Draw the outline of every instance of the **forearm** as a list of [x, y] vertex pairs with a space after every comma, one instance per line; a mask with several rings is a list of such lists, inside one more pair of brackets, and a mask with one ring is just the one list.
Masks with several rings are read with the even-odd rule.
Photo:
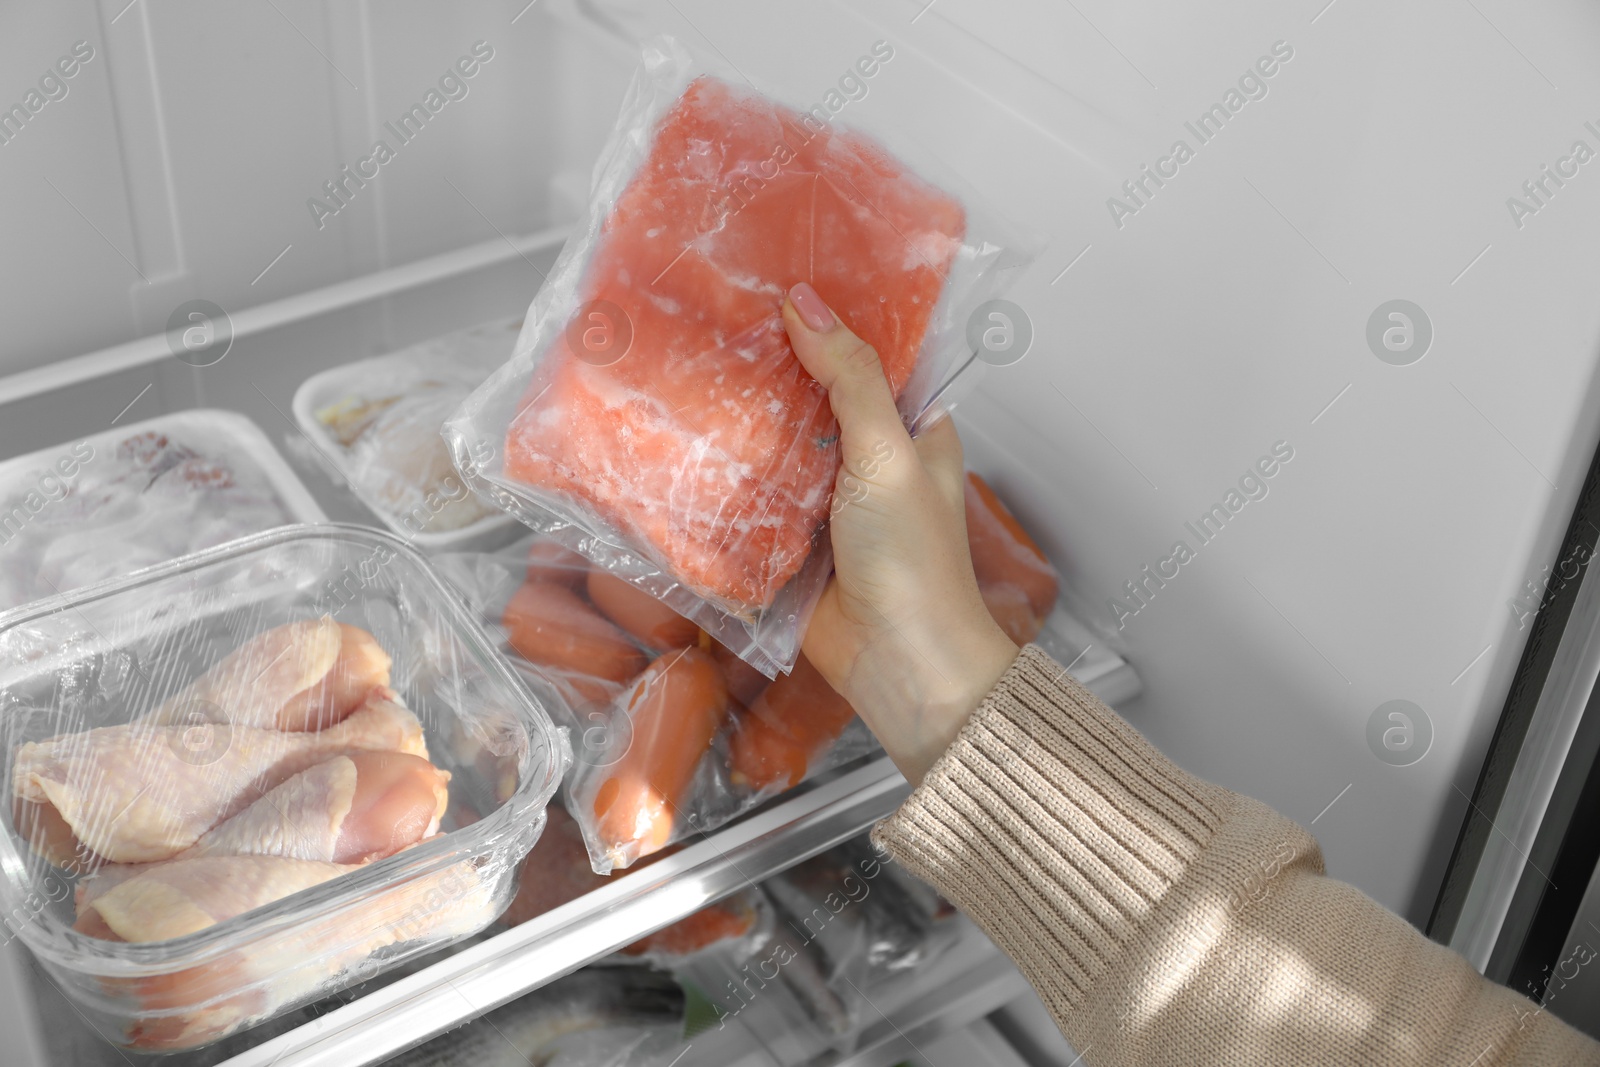
[[1018, 962], [1075, 1046], [1094, 1064], [1345, 1062], [1495, 1064], [1600, 1063], [1600, 1048], [1515, 994], [1483, 980], [1467, 964], [1349, 886], [1324, 877], [1317, 843], [1301, 828], [1258, 803], [1185, 774], [1035, 648], [1012, 666], [908, 802], [875, 833], [901, 863], [948, 895]]

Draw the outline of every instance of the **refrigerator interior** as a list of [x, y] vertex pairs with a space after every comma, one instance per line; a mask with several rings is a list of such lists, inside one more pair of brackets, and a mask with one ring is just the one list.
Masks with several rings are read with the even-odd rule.
[[[480, 940], [454, 954], [433, 957], [398, 980], [365, 983], [185, 1057], [190, 1066], [377, 1063], [510, 1001], [744, 886], [862, 832], [895, 809], [908, 787], [886, 758], [878, 755], [808, 783], [677, 853], [523, 925]], [[177, 375], [160, 363], [69, 385], [1, 408], [0, 427], [67, 425], [96, 389], [136, 411], [160, 392], [161, 403], [180, 409], [196, 404], [245, 411], [295, 463], [296, 471], [329, 519], [380, 527], [379, 519], [357, 501], [294, 420], [289, 402], [298, 384], [325, 366], [386, 351], [509, 314], [529, 276], [548, 268], [563, 235], [557, 230], [518, 239], [518, 249], [493, 242], [283, 300], [257, 331], [237, 336], [228, 357], [205, 371], [201, 392], [186, 366]], [[113, 1048], [79, 1019], [15, 943], [0, 948], [13, 961], [0, 979], [0, 998], [25, 1023], [18, 1045], [59, 1029], [43, 1021], [59, 1019], [71, 1052], [66, 1062], [43, 1044], [34, 1063], [48, 1067], [94, 1055], [121, 1062]], [[1045, 635], [1084, 684], [1114, 704], [1136, 694], [1141, 682], [1129, 663], [1059, 607]], [[1012, 994], [1026, 988], [1019, 974], [984, 943], [983, 967]], [[966, 970], [934, 976], [944, 995], [960, 1000], [968, 992]], [[973, 449], [968, 463], [991, 477], [1004, 470]], [[54, 1005], [54, 1014], [40, 1014], [45, 1000]]]
[[[469, 1062], [482, 1067], [538, 1062], [560, 1067], [605, 1062], [617, 1067], [662, 1067], [680, 1063], [708, 1067], [885, 1067], [906, 1062], [935, 1064], [982, 1063], [1067, 1067], [1077, 1058], [1021, 975], [969, 921], [954, 912], [930, 922], [899, 895], [887, 862], [868, 876], [845, 863], [845, 882], [836, 882], [825, 864], [823, 888], [847, 894], [846, 902], [823, 909], [821, 895], [795, 900], [770, 887], [775, 878], [756, 884], [771, 918], [749, 932], [685, 956], [655, 960], [649, 966], [616, 955], [553, 981], [388, 1060], [398, 1067], [428, 1067]], [[18, 1063], [97, 1067], [125, 1062], [123, 1054], [98, 1038], [25, 953], [7, 953], [0, 961], [0, 989]], [[361, 992], [353, 989], [205, 1049], [163, 1057], [174, 1067], [273, 1060], [243, 1056], [266, 1037], [315, 1028]], [[888, 948], [915, 966], [872, 964], [868, 955]], [[857, 842], [852, 857], [870, 853], [870, 846]], [[887, 912], [886, 894], [900, 910]]]
[[[1131, 662], [1144, 688], [1117, 708], [1185, 769], [1267, 802], [1317, 834], [1330, 870], [1420, 925], [1428, 918], [1600, 430], [1596, 368], [1599, 181], [1565, 169], [1577, 140], [1600, 144], [1600, 70], [1589, 60], [1600, 11], [1574, 0], [1543, 5], [1230, 0], [1217, 4], [939, 0], [738, 4], [730, 0], [558, 0], [381, 5], [303, 0], [233, 7], [182, 0], [73, 0], [0, 12], [0, 55], [16, 96], [63, 55], [80, 57], [66, 88], [0, 144], [0, 190], [12, 205], [0, 275], [6, 295], [0, 367], [0, 458], [168, 411], [210, 405], [244, 412], [287, 449], [330, 519], [375, 521], [319, 468], [292, 421], [292, 393], [311, 373], [524, 310], [575, 216], [644, 36], [666, 31], [802, 104], [825, 99], [878, 40], [895, 54], [842, 108], [840, 122], [894, 124], [1048, 243], [1009, 297], [1032, 324], [1032, 349], [1015, 365], [988, 367], [956, 411], [971, 465], [987, 474], [1062, 569], [1070, 608], [1089, 625], [1109, 672]], [[740, 883], [733, 861], [766, 873], [861, 830], [893, 808], [904, 786], [880, 760], [798, 794], [549, 921], [492, 939], [245, 1052], [237, 1063], [353, 1063], [413, 1044], [688, 912]], [[357, 185], [340, 175], [481, 41], [492, 56], [375, 177]], [[234, 342], [222, 362], [197, 369], [175, 358], [162, 332], [175, 309], [196, 298], [218, 305]]]

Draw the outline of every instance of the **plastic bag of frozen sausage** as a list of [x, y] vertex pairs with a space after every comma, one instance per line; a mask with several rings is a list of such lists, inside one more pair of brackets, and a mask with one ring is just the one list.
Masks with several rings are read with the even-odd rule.
[[564, 783], [565, 797], [595, 872], [603, 874], [629, 866], [694, 833], [708, 832], [809, 776], [840, 766], [877, 747], [850, 707], [802, 656], [793, 672], [772, 682], [693, 623], [651, 596], [543, 535], [533, 535], [496, 552], [443, 554], [434, 562], [503, 643], [502, 649], [541, 702], [572, 738], [576, 761]]
[[[695, 832], [708, 832], [802, 781], [876, 750], [876, 743], [848, 703], [802, 654], [790, 673], [770, 681], [690, 620], [550, 538], [535, 534], [496, 552], [443, 554], [433, 562], [474, 608], [538, 697], [572, 736], [576, 762], [565, 783], [566, 798], [594, 871], [603, 874], [632, 864]], [[1020, 647], [1040, 637], [1059, 594], [1060, 574], [983, 477], [968, 471], [965, 490], [967, 536], [980, 592], [993, 617]]]
[[[794, 667], [806, 621], [832, 570], [826, 526], [840, 462], [837, 428], [824, 390], [802, 369], [785, 335], [780, 310], [788, 288], [808, 281], [852, 329], [876, 347], [909, 426], [972, 357], [965, 325], [979, 305], [996, 296], [1031, 258], [1021, 239], [926, 150], [889, 130], [850, 124], [873, 113], [861, 105], [842, 118], [784, 87], [752, 87], [740, 74], [665, 38], [650, 44], [595, 171], [588, 212], [531, 304], [511, 359], [465, 402], [444, 427], [455, 462], [476, 489], [527, 524], [666, 603], [771, 678]], [[893, 62], [894, 46], [879, 41], [857, 70]]]

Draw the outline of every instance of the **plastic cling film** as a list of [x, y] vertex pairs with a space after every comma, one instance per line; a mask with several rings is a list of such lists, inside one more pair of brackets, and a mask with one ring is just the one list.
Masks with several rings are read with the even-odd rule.
[[862, 837], [831, 849], [738, 894], [710, 906], [628, 948], [671, 972], [688, 988], [696, 990], [708, 1004], [704, 1028], [720, 1030], [735, 1022], [757, 1032], [780, 1031], [806, 1054], [782, 1057], [788, 1062], [825, 1062], [854, 1049], [866, 1025], [881, 1018], [871, 1004], [906, 976], [937, 961], [960, 937], [961, 931], [930, 891], [914, 882]]
[[297, 521], [321, 521], [322, 513], [259, 428], [242, 415], [209, 408], [168, 414], [0, 463], [0, 612], [266, 529]]
[[824, 392], [795, 359], [779, 314], [788, 287], [805, 280], [881, 355], [903, 415], [912, 420], [970, 354], [964, 334], [965, 315], [1000, 289], [1025, 259], [1007, 227], [921, 153], [788, 106], [716, 74], [670, 39], [650, 46], [597, 168], [587, 217], [531, 305], [512, 360], [471, 396], [444, 427], [457, 465], [488, 499], [619, 577], [657, 597], [771, 678], [795, 665], [801, 634], [832, 567], [825, 526], [839, 462], [838, 431]]
[[545, 827], [545, 809], [571, 759], [566, 741], [469, 611], [418, 554], [388, 534], [320, 524], [271, 531], [6, 614], [0, 620], [0, 729], [9, 799], [0, 821], [0, 916], [93, 1027], [118, 1045], [164, 1053], [201, 1046], [482, 929], [509, 903], [520, 861]]
[[831, 1021], [832, 1013], [818, 1015], [818, 1022], [842, 1034], [858, 1034], [862, 1024], [877, 1015], [870, 1002], [876, 988], [898, 975], [928, 967], [953, 945], [960, 933], [941, 916], [936, 898], [930, 902], [896, 864], [865, 838], [854, 839], [803, 862], [767, 880], [762, 886], [779, 914], [782, 929], [792, 934], [796, 954], [813, 961], [827, 988], [836, 995], [842, 1024]]

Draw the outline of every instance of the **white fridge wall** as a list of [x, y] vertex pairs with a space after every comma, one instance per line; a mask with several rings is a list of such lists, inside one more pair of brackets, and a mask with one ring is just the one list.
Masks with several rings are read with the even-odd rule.
[[[1598, 161], [1585, 166], [1519, 229], [1505, 201], [1580, 138], [1600, 150], [1600, 73], [1592, 61], [1600, 10], [1575, 0], [1526, 9], [1507, 0], [1305, 3], [991, 0], [740, 3], [729, 0], [481, 0], [445, 5], [275, 0], [276, 6], [76, 0], [0, 11], [0, 103], [9, 103], [80, 37], [98, 56], [0, 152], [0, 191], [12, 205], [1, 272], [0, 370], [36, 366], [160, 329], [172, 306], [195, 295], [235, 309], [550, 221], [552, 184], [570, 199], [607, 131], [626, 77], [624, 49], [583, 13], [596, 11], [635, 34], [664, 28], [801, 103], [818, 102], [879, 38], [897, 52], [839, 118], [887, 125], [913, 138], [1050, 243], [1012, 297], [1034, 322], [1033, 351], [1014, 367], [992, 368], [960, 412], [975, 451], [1065, 570], [1072, 597], [1107, 629], [1116, 625], [1109, 601], [1183, 539], [1198, 552], [1115, 637], [1143, 676], [1147, 694], [1121, 710], [1184, 766], [1314, 825], [1332, 871], [1416, 920], [1425, 918], [1525, 636], [1506, 606], [1552, 557], [1596, 438]], [[481, 38], [496, 58], [320, 232], [304, 203]], [[1384, 364], [1366, 346], [1368, 315], [1394, 297], [1419, 303], [1436, 330], [1430, 352], [1410, 367]], [[1386, 765], [1367, 748], [1367, 717], [1389, 699], [1413, 700], [1433, 722], [1432, 749], [1411, 767]], [[1185, 530], [1279, 440], [1296, 454], [1210, 545]], [[1295, 53], [1207, 145], [1186, 128], [1280, 40]], [[1106, 202], [1182, 137], [1196, 154], [1119, 228]], [[385, 349], [381, 340], [360, 339], [350, 358]]]
[[[0, 108], [17, 103], [76, 41], [87, 41], [95, 54], [67, 84], [67, 96], [47, 103], [0, 150], [0, 196], [10, 205], [0, 283], [6, 299], [0, 342], [0, 374], [23, 370], [162, 330], [175, 305], [200, 296], [233, 311], [496, 236], [531, 232], [548, 224], [548, 185], [560, 152], [575, 141], [593, 155], [587, 136], [562, 129], [603, 130], [620, 97], [622, 71], [602, 79], [586, 72], [607, 61], [575, 37], [559, 55], [550, 18], [535, 8], [511, 23], [519, 7], [483, 0], [438, 4], [276, 0], [270, 4], [219, 4], [188, 0], [58, 0], [0, 7]], [[494, 51], [471, 78], [405, 143], [387, 130], [480, 41]], [[382, 137], [395, 153], [362, 188], [349, 183], [349, 206], [319, 221], [306, 204], [313, 196], [333, 205], [322, 185], [369, 154]]]
[[[1600, 34], [1600, 9], [1572, 0], [1530, 11], [1507, 2], [1385, 4], [1374, 0], [1209, 4], [955, 0], [784, 5], [618, 0], [600, 5], [724, 54], [749, 77], [801, 99], [819, 99], [850, 61], [882, 37], [897, 53], [839, 118], [888, 123], [933, 149], [986, 195], [1047, 235], [1051, 245], [1013, 295], [1037, 331], [1031, 353], [1015, 366], [991, 369], [961, 412], [976, 450], [1009, 455], [1011, 498], [1065, 569], [1072, 594], [1126, 649], [1147, 687], [1124, 713], [1182, 765], [1313, 825], [1331, 870], [1417, 922], [1425, 921], [1526, 636], [1507, 606], [1553, 557], [1600, 430], [1595, 400], [1600, 162], [1583, 167], [1519, 228], [1505, 202], [1581, 138], [1600, 152], [1600, 75], [1589, 57]], [[1435, 328], [1430, 351], [1409, 367], [1380, 362], [1365, 340], [1369, 315], [1396, 297], [1420, 304]], [[1368, 717], [1395, 698], [1416, 703], [1432, 723], [1432, 747], [1408, 767], [1382, 762], [1367, 744]], [[1281, 440], [1295, 455], [1209, 545], [1185, 528]], [[1205, 145], [1186, 128], [1280, 40], [1294, 53]], [[1182, 138], [1195, 156], [1118, 227], [1106, 202]], [[1110, 603], [1183, 539], [1196, 554], [1120, 631]]]
[[[1600, 220], [1600, 182], [1576, 178], [1519, 231], [1504, 202], [1579, 137], [1600, 148], [1583, 121], [1600, 118], [1595, 68], [1582, 57], [1600, 35], [1594, 8], [1573, 3], [1529, 13], [1511, 5], [1341, 3], [1333, 7], [1229, 4], [1149, 22], [1107, 3], [1080, 10], [1157, 82], [1165, 114], [1116, 170], [1132, 178], [1278, 39], [1296, 48], [1263, 99], [1249, 104], [1119, 231], [1104, 204], [1120, 181], [1080, 200], [1056, 250], [1015, 299], [1032, 313], [1039, 336], [1028, 359], [988, 378], [987, 398], [968, 413], [1020, 461], [1046, 469], [1057, 490], [1024, 504], [1101, 622], [1115, 625], [1108, 600], [1190, 533], [1185, 530], [1279, 439], [1297, 449], [1263, 500], [1249, 505], [1120, 631], [1147, 689], [1125, 712], [1156, 743], [1194, 772], [1266, 801], [1316, 832], [1330, 870], [1419, 922], [1425, 921], [1525, 638], [1507, 606], [1552, 558], [1596, 441], [1594, 224]], [[1367, 316], [1392, 297], [1418, 302], [1435, 324], [1433, 348], [1411, 367], [1385, 365], [1366, 346]], [[1398, 698], [1419, 704], [1434, 724], [1433, 748], [1412, 766], [1386, 765], [1367, 746], [1367, 719], [1381, 703]], [[1053, 195], [1044, 174], [1012, 176], [1018, 201], [1037, 204]], [[1004, 44], [1044, 62], [1038, 27]], [[1094, 246], [1055, 286], [1049, 282], [1088, 243]], [[1563, 88], [1558, 92], [1517, 53], [1519, 48]]]

